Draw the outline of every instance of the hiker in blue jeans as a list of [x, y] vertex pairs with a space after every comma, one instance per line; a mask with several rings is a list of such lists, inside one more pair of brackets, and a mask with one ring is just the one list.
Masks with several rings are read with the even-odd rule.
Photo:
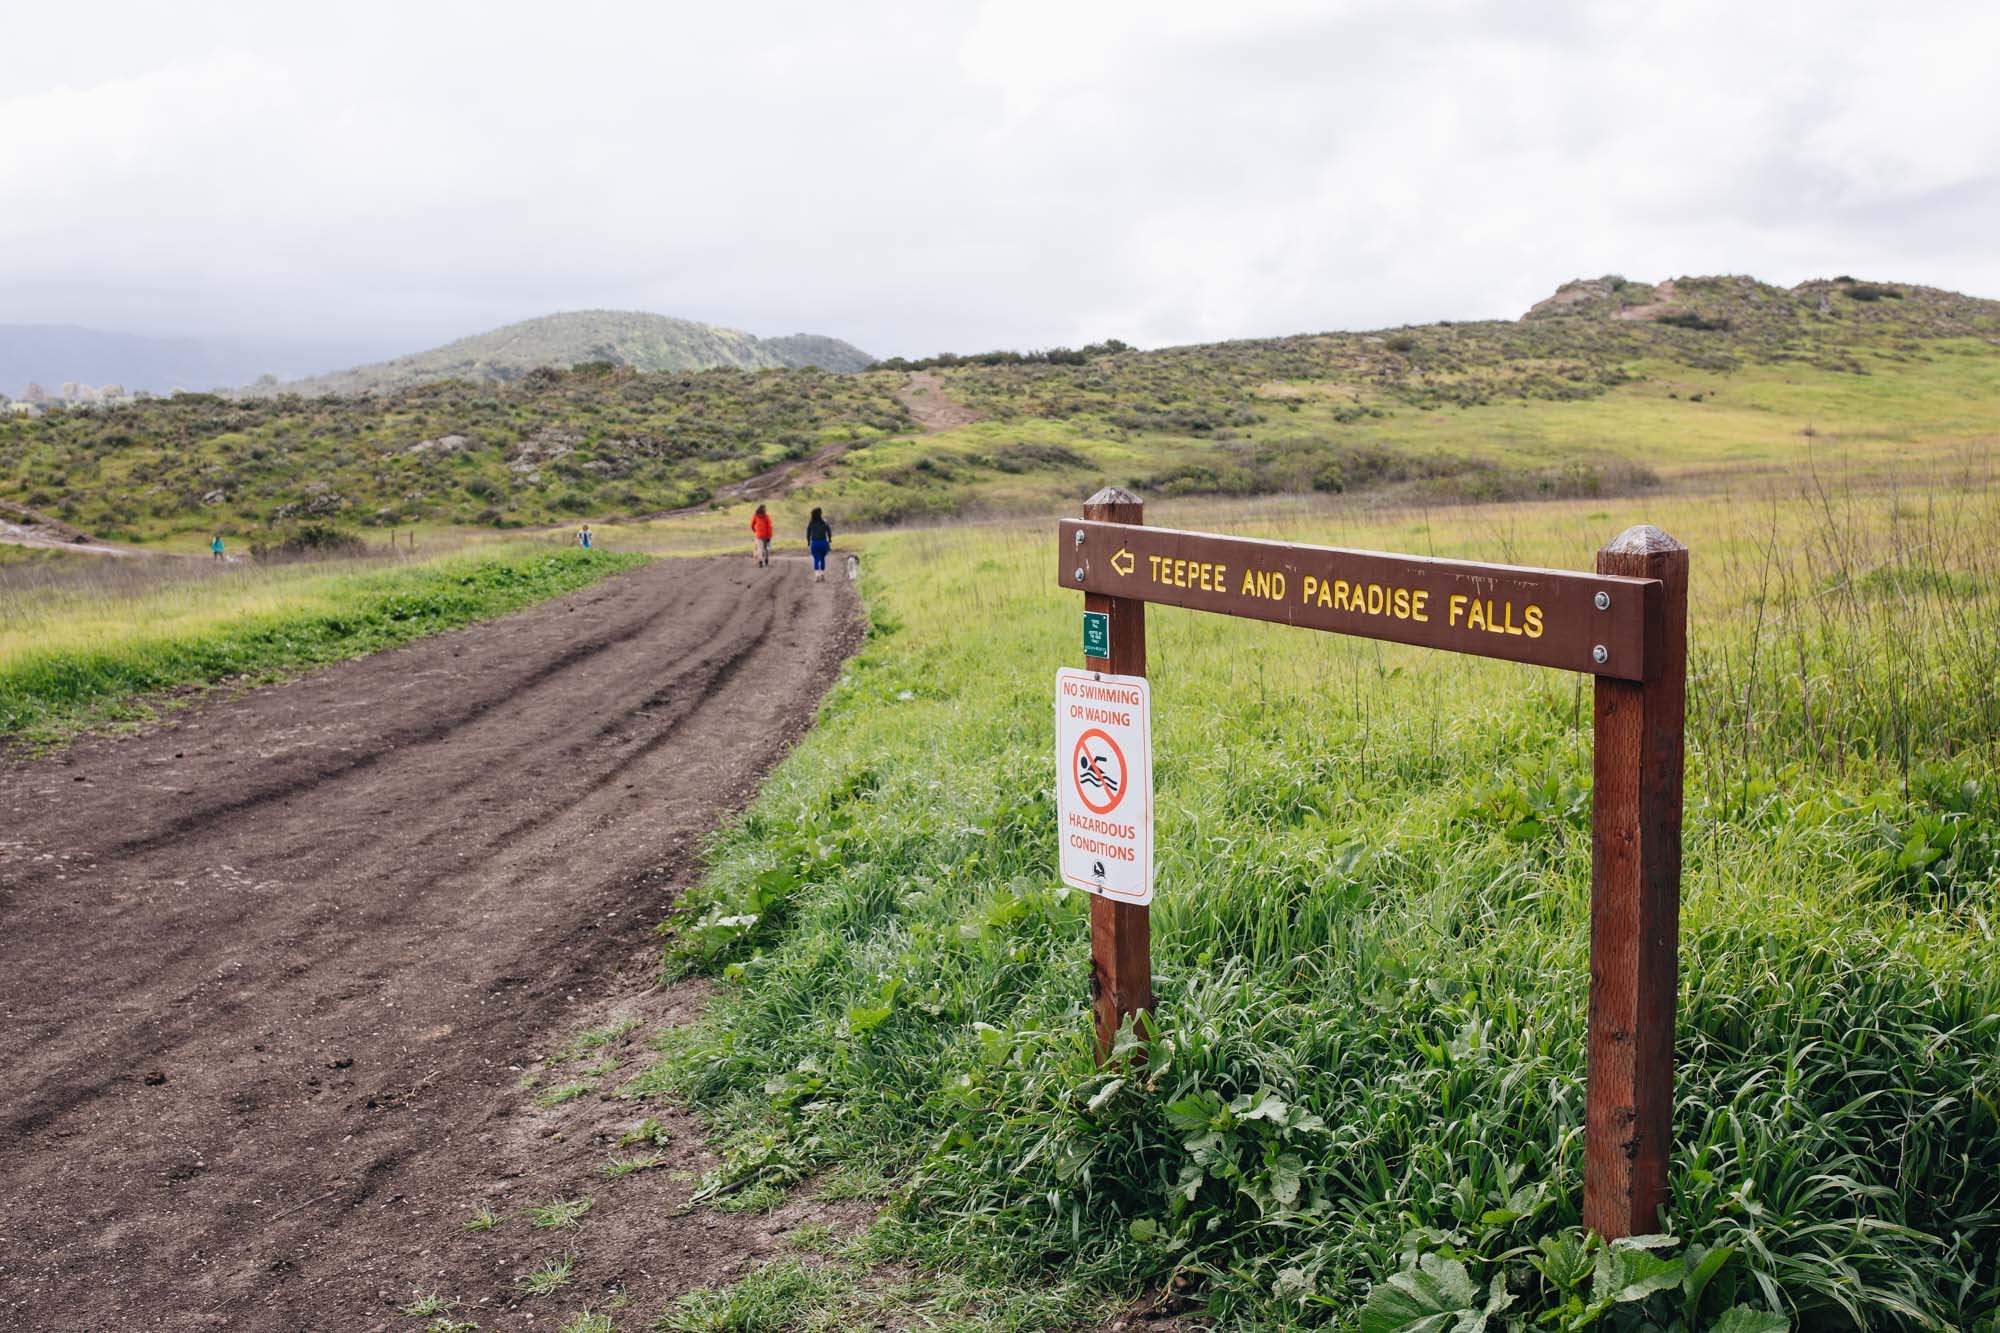
[[806, 531], [806, 537], [814, 568], [814, 578], [816, 582], [824, 582], [826, 558], [831, 548], [832, 529], [823, 516], [820, 508], [813, 508]]

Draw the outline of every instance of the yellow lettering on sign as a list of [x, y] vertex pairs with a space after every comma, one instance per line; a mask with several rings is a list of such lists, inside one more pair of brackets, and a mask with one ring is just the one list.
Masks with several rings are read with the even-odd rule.
[[[1300, 606], [1339, 611], [1354, 615], [1430, 624], [1432, 590], [1387, 583], [1355, 581], [1306, 572], [1299, 577], [1298, 592]], [[1538, 640], [1547, 633], [1548, 617], [1544, 607], [1529, 602], [1518, 605], [1508, 599], [1453, 593], [1445, 596], [1446, 623], [1453, 629]], [[1145, 558], [1152, 583], [1226, 596], [1232, 591], [1230, 566], [1211, 561], [1148, 553]], [[1284, 569], [1242, 569], [1234, 585], [1237, 597], [1283, 603], [1293, 585]]]

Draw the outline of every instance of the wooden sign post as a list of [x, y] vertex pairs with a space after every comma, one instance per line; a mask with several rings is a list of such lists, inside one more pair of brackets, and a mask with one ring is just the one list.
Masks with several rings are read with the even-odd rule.
[[[1108, 617], [1108, 656], [1086, 658], [1090, 668], [1120, 675], [1145, 675], [1145, 604], [1153, 602], [1587, 673], [1595, 677], [1590, 974], [1587, 1049], [1584, 1223], [1607, 1239], [1655, 1231], [1667, 1195], [1677, 974], [1686, 658], [1687, 550], [1654, 527], [1633, 527], [1599, 551], [1593, 574], [1284, 543], [1145, 527], [1139, 497], [1108, 488], [1087, 501], [1083, 518], [1060, 523], [1058, 583], [1085, 593], [1085, 610]], [[1099, 1059], [1107, 1057], [1121, 1022], [1152, 1012], [1149, 909], [1100, 897], [1091, 900], [1093, 996]]]
[[[1150, 952], [1150, 907], [1097, 896], [1091, 898], [1092, 993], [1099, 1061], [1110, 1055], [1118, 1029], [1126, 1018], [1136, 1016], [1142, 1025], [1153, 1006]], [[1085, 614], [1102, 613], [1108, 621], [1108, 656], [1085, 658], [1088, 668], [1114, 675], [1146, 675], [1145, 601], [1086, 591]], [[1105, 488], [1085, 503], [1085, 519], [1112, 524], [1143, 525], [1143, 503], [1137, 496], [1116, 488]]]

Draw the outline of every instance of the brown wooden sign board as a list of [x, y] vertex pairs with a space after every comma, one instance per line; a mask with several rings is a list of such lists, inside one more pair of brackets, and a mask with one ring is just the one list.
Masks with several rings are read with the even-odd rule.
[[1063, 520], [1058, 536], [1059, 584], [1070, 589], [1631, 680], [1647, 678], [1649, 643], [1659, 635], [1659, 580], [1490, 564], [1262, 540], [1116, 523]]
[[[1659, 1230], [1667, 1193], [1678, 954], [1688, 551], [1655, 528], [1636, 526], [1599, 550], [1594, 573], [1494, 565], [1146, 528], [1139, 497], [1110, 488], [1087, 501], [1084, 519], [1060, 522], [1058, 585], [1085, 593], [1085, 612], [1108, 616], [1107, 656], [1085, 658], [1091, 669], [1125, 675], [1145, 675], [1147, 601], [1588, 673], [1595, 675], [1589, 1000], [1583, 1220], [1607, 1239]], [[1109, 1058], [1121, 1024], [1130, 1018], [1143, 1041], [1152, 1009], [1149, 911], [1143, 906], [1098, 896], [1091, 901], [1092, 991], [1100, 1058]]]

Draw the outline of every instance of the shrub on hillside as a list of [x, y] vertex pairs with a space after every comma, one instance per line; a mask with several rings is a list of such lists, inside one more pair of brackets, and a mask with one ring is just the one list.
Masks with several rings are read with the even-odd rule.
[[1670, 326], [1700, 331], [1728, 331], [1731, 326], [1729, 320], [1724, 318], [1705, 316], [1693, 311], [1674, 311], [1659, 317], [1658, 323]]
[[366, 554], [366, 544], [357, 536], [326, 524], [306, 524], [291, 529], [267, 535], [251, 541], [250, 552], [254, 559], [262, 561], [314, 558], [351, 557]]
[[1018, 474], [1039, 469], [1060, 468], [1081, 468], [1090, 466], [1089, 460], [1072, 450], [1060, 445], [1023, 442], [1005, 446], [988, 455], [976, 456], [968, 461], [1010, 474]]

